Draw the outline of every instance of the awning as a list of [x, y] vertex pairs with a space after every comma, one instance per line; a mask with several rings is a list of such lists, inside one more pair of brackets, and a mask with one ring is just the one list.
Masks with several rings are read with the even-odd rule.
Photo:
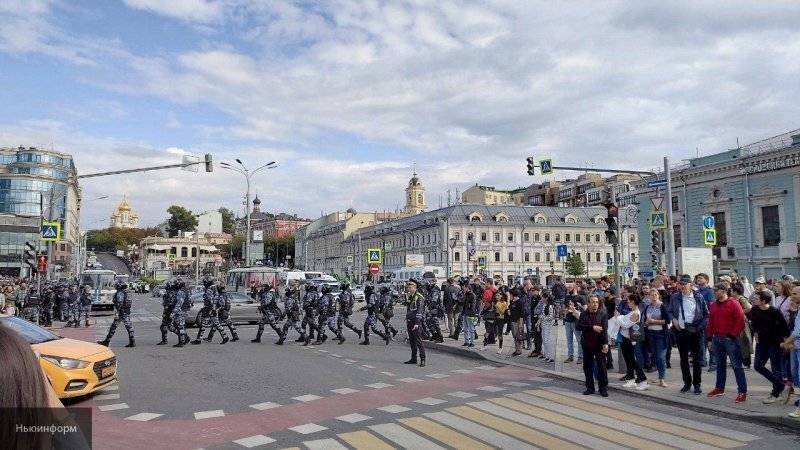
[[146, 248], [149, 250], [156, 250], [160, 251], [164, 250], [168, 250], [172, 247], [167, 245], [162, 245], [154, 244], [156, 245], [147, 246]]
[[200, 249], [206, 251], [213, 252], [219, 250], [214, 246], [202, 245], [201, 244]]

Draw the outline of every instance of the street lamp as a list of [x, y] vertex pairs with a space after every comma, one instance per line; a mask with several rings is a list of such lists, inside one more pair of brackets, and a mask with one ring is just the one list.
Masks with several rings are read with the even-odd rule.
[[276, 162], [272, 161], [257, 168], [251, 171], [243, 164], [241, 160], [237, 158], [235, 161], [242, 167], [237, 167], [225, 162], [221, 162], [220, 165], [223, 169], [232, 170], [245, 176], [247, 189], [246, 194], [246, 230], [245, 263], [246, 267], [250, 265], [250, 235], [251, 231], [250, 210], [250, 197], [251, 177], [261, 170], [277, 168]]

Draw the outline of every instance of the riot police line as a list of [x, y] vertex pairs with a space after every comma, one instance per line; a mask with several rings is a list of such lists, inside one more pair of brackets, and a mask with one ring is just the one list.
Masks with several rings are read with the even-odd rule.
[[22, 298], [21, 304], [17, 304], [17, 309], [22, 317], [29, 321], [42, 326], [51, 327], [53, 320], [66, 322], [65, 327], [79, 327], [83, 321], [84, 327], [90, 327], [89, 316], [92, 304], [91, 287], [87, 285], [80, 286], [77, 282], [46, 281], [37, 286], [32, 284]]

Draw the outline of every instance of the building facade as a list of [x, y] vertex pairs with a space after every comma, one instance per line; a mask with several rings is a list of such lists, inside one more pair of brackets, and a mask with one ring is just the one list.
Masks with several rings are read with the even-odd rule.
[[124, 196], [122, 201], [111, 215], [110, 218], [110, 227], [115, 228], [138, 228], [139, 221], [139, 217], [132, 209], [128, 201], [127, 196]]
[[201, 233], [214, 233], [219, 234], [223, 232], [222, 215], [219, 211], [211, 211], [198, 214], [197, 218], [198, 220], [197, 231]]
[[140, 265], [143, 276], [155, 277], [158, 272], [170, 269], [177, 274], [194, 274], [199, 252], [199, 258], [201, 271], [213, 271], [215, 264], [221, 263], [218, 248], [202, 235], [197, 238], [189, 237], [165, 238], [161, 237], [147, 237], [141, 240], [138, 247]]
[[[368, 269], [366, 258], [368, 248], [382, 248], [384, 261], [381, 270], [385, 274], [405, 266], [409, 255], [422, 255], [423, 264], [444, 267], [453, 276], [473, 274], [479, 271], [487, 275], [505, 278], [538, 273], [544, 282], [548, 276], [565, 275], [565, 258], [557, 257], [557, 245], [566, 245], [569, 254], [580, 255], [587, 269], [585, 276], [596, 277], [606, 274], [613, 250], [604, 237], [606, 208], [585, 208], [525, 207], [501, 205], [456, 205], [412, 216], [351, 229], [341, 221], [316, 229], [317, 238], [306, 241], [306, 250], [309, 254], [307, 270], [318, 270], [344, 277], [363, 279]], [[632, 267], [637, 261], [638, 232], [622, 214], [623, 230], [620, 262], [622, 267]]]
[[261, 229], [263, 229], [265, 238], [281, 238], [294, 235], [298, 230], [312, 222], [307, 219], [298, 218], [297, 215], [291, 215], [283, 213], [279, 214], [275, 215], [273, 219], [263, 222]]
[[[733, 270], [752, 279], [759, 275], [775, 279], [785, 273], [800, 276], [800, 263], [798, 257], [800, 234], [800, 129], [742, 147], [713, 155], [693, 159], [672, 169], [672, 199], [665, 201], [662, 209], [672, 207], [675, 247], [704, 247], [703, 216], [710, 215], [715, 218], [717, 243], [712, 246], [718, 270], [723, 272]], [[641, 181], [634, 192], [642, 217], [647, 218], [653, 206], [649, 198], [665, 195], [648, 188]], [[651, 243], [647, 220], [640, 220], [640, 232], [647, 235], [640, 249], [642, 256], [651, 252]], [[642, 257], [641, 270], [652, 270], [649, 257]]]
[[[74, 272], [74, 254], [80, 238], [79, 225], [80, 195], [75, 167], [71, 155], [32, 147], [0, 148], [0, 274], [12, 276], [28, 276], [28, 272], [22, 261], [25, 242], [39, 243], [39, 223], [41, 219], [61, 222], [61, 231], [60, 241], [53, 243], [50, 264], [67, 276]], [[45, 245], [40, 244], [40, 251], [45, 251]]]

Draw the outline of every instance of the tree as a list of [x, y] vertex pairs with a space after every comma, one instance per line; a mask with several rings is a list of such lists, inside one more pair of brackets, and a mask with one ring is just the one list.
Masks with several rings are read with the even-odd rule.
[[192, 211], [180, 206], [173, 205], [168, 208], [167, 212], [171, 215], [168, 221], [167, 231], [170, 237], [178, 236], [180, 231], [194, 231], [198, 224], [198, 220], [192, 212]]
[[586, 268], [584, 263], [579, 255], [575, 254], [568, 256], [565, 264], [566, 268], [567, 274], [573, 277], [577, 277], [581, 276], [585, 274]]
[[223, 244], [218, 246], [223, 257], [228, 260], [237, 259], [244, 259], [242, 253], [242, 249], [246, 238], [242, 235], [235, 235], [232, 240], [230, 244]]
[[[272, 261], [273, 264], [279, 265], [289, 263], [290, 267], [295, 264], [294, 257], [294, 249], [295, 237], [291, 235], [279, 238], [269, 237], [265, 238], [264, 242], [265, 252], [265, 260]], [[290, 258], [287, 260], [287, 254]]]
[[87, 236], [86, 241], [88, 249], [92, 249], [103, 252], [109, 252], [117, 250], [126, 250], [128, 246], [139, 243], [139, 241], [145, 237], [152, 236], [160, 236], [160, 232], [158, 228], [106, 228], [108, 229], [91, 230], [87, 231]]
[[222, 232], [230, 234], [234, 234], [235, 230], [235, 217], [234, 213], [230, 210], [224, 207], [220, 207], [219, 211], [222, 216]]

